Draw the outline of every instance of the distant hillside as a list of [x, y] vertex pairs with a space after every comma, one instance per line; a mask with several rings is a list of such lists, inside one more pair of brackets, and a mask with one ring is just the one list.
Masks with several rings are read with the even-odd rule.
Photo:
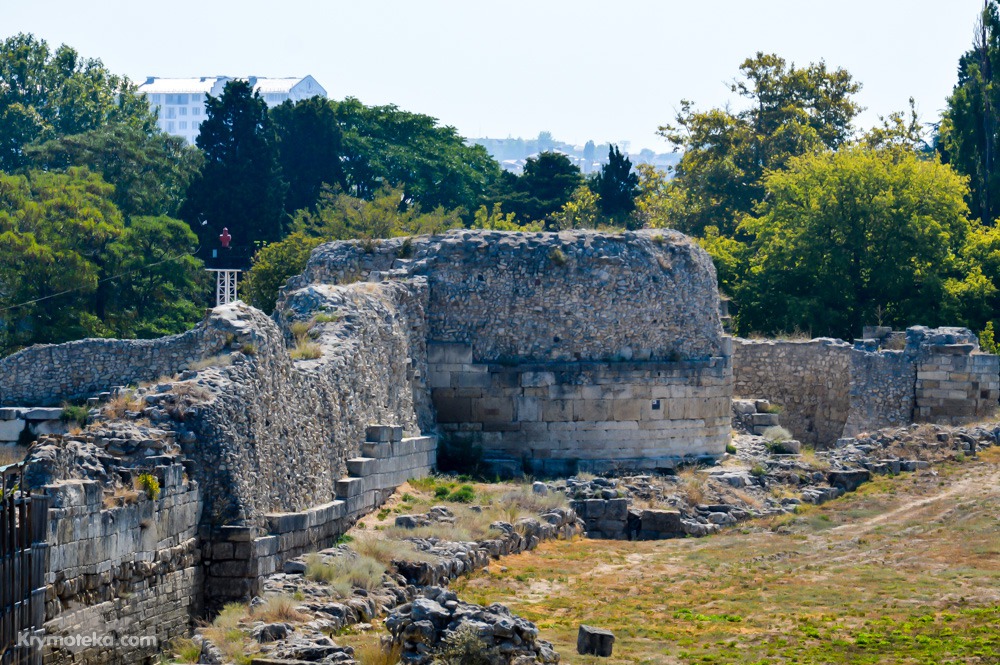
[[[597, 171], [608, 159], [609, 143], [595, 144], [592, 140], [583, 145], [575, 145], [552, 139], [551, 132], [541, 132], [538, 137], [533, 139], [515, 138], [498, 139], [488, 138], [477, 138], [469, 139], [469, 143], [481, 145], [500, 163], [504, 169], [516, 173], [520, 173], [527, 158], [546, 151], [553, 151], [563, 153], [586, 174]], [[627, 155], [634, 164], [645, 163], [650, 164], [667, 173], [680, 159], [680, 153], [656, 153], [649, 149], [644, 149], [637, 153], [629, 152], [627, 142], [617, 143], [620, 150]]]

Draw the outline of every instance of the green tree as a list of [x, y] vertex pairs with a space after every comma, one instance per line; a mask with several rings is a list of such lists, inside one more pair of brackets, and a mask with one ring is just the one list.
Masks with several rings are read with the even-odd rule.
[[266, 313], [274, 310], [279, 290], [291, 276], [299, 274], [304, 270], [311, 251], [324, 241], [318, 237], [312, 237], [301, 231], [295, 231], [279, 242], [270, 244], [261, 249], [254, 255], [252, 268], [247, 274], [241, 286], [242, 299]]
[[639, 192], [639, 175], [633, 171], [631, 161], [618, 150], [617, 146], [610, 146], [609, 151], [609, 160], [593, 178], [591, 184], [591, 188], [599, 197], [599, 204], [601, 212], [606, 216], [624, 223], [626, 219], [636, 208], [635, 199]]
[[503, 178], [499, 195], [499, 200], [505, 209], [514, 213], [518, 219], [525, 221], [542, 221], [547, 231], [558, 227], [553, 215], [563, 208], [583, 181], [582, 173], [564, 154], [552, 152], [543, 152], [536, 157], [527, 159], [522, 176], [517, 177], [507, 176]]
[[204, 293], [209, 283], [201, 262], [193, 256], [198, 246], [197, 235], [182, 221], [164, 216], [133, 218], [110, 248], [109, 272], [115, 276], [105, 323], [117, 336], [149, 338], [182, 332], [200, 319], [205, 304], [199, 294]]
[[0, 170], [10, 172], [26, 166], [24, 148], [35, 142], [92, 131], [108, 125], [124, 124], [150, 134], [155, 131], [155, 118], [143, 96], [136, 93], [134, 85], [128, 79], [111, 74], [99, 60], [83, 58], [73, 49], [64, 45], [52, 51], [46, 42], [36, 39], [33, 35], [20, 33], [0, 42]]
[[282, 241], [269, 244], [255, 255], [252, 268], [244, 282], [243, 292], [251, 304], [265, 311], [271, 311], [277, 298], [278, 290], [290, 277], [301, 272], [305, 266], [310, 251], [321, 242], [355, 239], [374, 241], [383, 238], [439, 233], [463, 226], [459, 210], [447, 211], [440, 207], [424, 214], [416, 203], [407, 204], [402, 187], [393, 188], [383, 187], [370, 202], [325, 188], [315, 210], [302, 209], [295, 214], [292, 224], [292, 233]]
[[564, 204], [562, 208], [552, 215], [553, 228], [558, 229], [596, 229], [604, 223], [605, 219], [601, 213], [601, 197], [588, 187], [582, 184], [574, 193], [572, 198]]
[[471, 228], [478, 229], [509, 231], [526, 231], [537, 232], [542, 230], [541, 223], [531, 223], [524, 225], [517, 223], [514, 213], [503, 213], [501, 203], [494, 203], [491, 209], [482, 204], [475, 212]]
[[984, 224], [992, 225], [1000, 212], [1000, 85], [1000, 16], [997, 0], [987, 0], [978, 22], [973, 47], [959, 59], [958, 80], [949, 99], [940, 124], [938, 145], [945, 161], [970, 179], [970, 206]]
[[342, 134], [334, 106], [326, 98], [312, 97], [295, 103], [287, 101], [269, 111], [275, 127], [281, 169], [288, 186], [285, 202], [285, 209], [290, 212], [315, 206], [324, 185], [338, 186], [346, 190], [348, 186], [342, 164]]
[[838, 151], [805, 155], [790, 159], [785, 170], [770, 172], [765, 181], [767, 196], [755, 215], [744, 220], [741, 230], [755, 238], [749, 276], [739, 291], [738, 329], [770, 333], [797, 329], [819, 334], [849, 337], [883, 310], [887, 324], [903, 326], [921, 322], [931, 325], [944, 323], [950, 292], [970, 276], [968, 268], [963, 269], [959, 256], [971, 232], [964, 196], [967, 191], [963, 179], [947, 166], [898, 149], [877, 151], [848, 146]]
[[128, 227], [111, 200], [113, 187], [88, 170], [74, 167], [64, 172], [32, 172], [22, 175], [0, 174], [0, 351], [5, 353], [25, 345], [43, 342], [61, 342], [88, 336], [149, 336], [183, 331], [200, 318], [200, 311], [191, 301], [203, 273], [200, 263], [186, 254], [194, 248], [194, 238], [183, 222], [162, 218], [135, 218]]
[[484, 201], [485, 194], [500, 174], [499, 166], [482, 145], [467, 145], [454, 127], [438, 125], [437, 120], [430, 116], [403, 111], [393, 105], [368, 107], [352, 97], [340, 102], [332, 102], [342, 131], [343, 161], [347, 193], [358, 198], [371, 200], [384, 186], [402, 186], [406, 202], [415, 202], [427, 210], [442, 207], [446, 209], [462, 208], [470, 214]]
[[176, 216], [184, 199], [187, 188], [202, 164], [202, 154], [182, 139], [157, 131], [151, 132], [125, 124], [111, 124], [88, 132], [60, 137], [24, 149], [25, 162], [33, 169], [50, 171], [67, 169], [74, 166], [85, 167], [100, 174], [104, 180], [116, 187], [110, 199], [127, 219], [137, 216]]
[[802, 68], [791, 65], [777, 55], [758, 53], [740, 66], [741, 77], [730, 88], [745, 101], [745, 109], [735, 113], [727, 108], [696, 111], [690, 101], [683, 101], [674, 125], [661, 126], [659, 133], [684, 152], [667, 195], [679, 200], [667, 205], [675, 216], [671, 225], [685, 232], [701, 236], [707, 226], [717, 226], [722, 235], [732, 237], [742, 217], [752, 212], [764, 195], [764, 176], [769, 171], [782, 168], [793, 157], [825, 149], [837, 149], [852, 137], [852, 121], [861, 108], [851, 99], [861, 88], [844, 69], [829, 70], [823, 62]]
[[285, 218], [284, 209], [286, 185], [281, 176], [276, 140], [266, 104], [247, 81], [234, 80], [227, 83], [219, 98], [208, 96], [206, 104], [206, 119], [202, 122], [196, 144], [203, 151], [205, 160], [201, 170], [193, 179], [187, 191], [187, 198], [181, 209], [181, 216], [198, 234], [203, 247], [214, 245], [223, 228], [228, 228], [234, 239], [234, 246], [252, 246], [257, 243], [274, 242], [283, 236]]

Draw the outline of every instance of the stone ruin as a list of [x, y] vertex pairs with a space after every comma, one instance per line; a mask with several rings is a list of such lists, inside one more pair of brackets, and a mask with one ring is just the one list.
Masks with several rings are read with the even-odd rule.
[[[29, 455], [29, 481], [53, 497], [49, 523], [47, 630], [55, 634], [109, 629], [154, 633], [163, 641], [185, 633], [191, 616], [259, 592], [266, 577], [306, 551], [330, 546], [357, 518], [379, 506], [399, 484], [433, 470], [438, 448], [480, 453], [483, 465], [499, 475], [569, 476], [578, 472], [667, 471], [682, 463], [723, 457], [730, 434], [732, 397], [766, 398], [785, 407], [780, 420], [802, 441], [823, 445], [864, 429], [916, 421], [966, 422], [991, 413], [1000, 393], [998, 358], [981, 352], [968, 330], [911, 328], [901, 348], [891, 334], [853, 346], [835, 339], [800, 342], [734, 340], [723, 333], [715, 271], [707, 254], [682, 234], [664, 230], [613, 235], [578, 231], [553, 234], [463, 230], [433, 237], [329, 243], [314, 250], [305, 270], [283, 288], [273, 318], [241, 303], [214, 309], [194, 331], [156, 340], [89, 340], [32, 347], [0, 360], [0, 407], [27, 408], [95, 397], [118, 385], [142, 383], [131, 399], [105, 393], [84, 430], [44, 434]], [[143, 472], [155, 476], [161, 489], [156, 500], [135, 502], [118, 493]], [[111, 653], [51, 654], [50, 661], [112, 658]], [[138, 648], [112, 656], [133, 663], [150, 654]], [[297, 344], [310, 346], [314, 353], [289, 355]]]

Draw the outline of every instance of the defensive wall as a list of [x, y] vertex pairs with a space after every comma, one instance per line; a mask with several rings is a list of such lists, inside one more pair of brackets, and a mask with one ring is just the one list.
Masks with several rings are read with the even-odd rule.
[[[0, 406], [23, 407], [85, 397], [128, 383], [149, 382], [137, 391], [142, 404], [126, 406], [124, 425], [100, 415], [84, 431], [45, 435], [31, 454], [31, 480], [57, 497], [50, 521], [48, 631], [67, 634], [95, 625], [148, 628], [165, 639], [187, 632], [184, 620], [231, 599], [248, 598], [287, 559], [333, 542], [361, 515], [377, 507], [400, 483], [434, 469], [438, 441], [481, 453], [498, 473], [556, 475], [586, 470], [668, 469], [685, 460], [722, 456], [729, 438], [731, 396], [765, 397], [786, 407], [781, 419], [805, 442], [830, 443], [844, 433], [917, 419], [959, 422], [986, 414], [1000, 395], [997, 357], [979, 353], [968, 332], [915, 330], [899, 351], [864, 343], [855, 348], [838, 341], [733, 343], [722, 331], [714, 269], [705, 251], [675, 232], [522, 234], [467, 230], [434, 237], [326, 244], [315, 249], [303, 274], [288, 281], [273, 318], [240, 303], [213, 310], [193, 332], [158, 340], [92, 340], [27, 349], [0, 361]], [[124, 500], [121, 494], [141, 471], [157, 476], [162, 493]], [[108, 662], [109, 654], [95, 648], [49, 655], [50, 662]], [[117, 662], [135, 662], [151, 653], [138, 647]]]
[[734, 340], [733, 383], [735, 397], [767, 399], [782, 406], [781, 422], [801, 441], [824, 447], [833, 445], [839, 438], [853, 436], [864, 431], [919, 422], [959, 425], [994, 415], [1000, 398], [1000, 357], [981, 352], [976, 336], [965, 328], [929, 328], [914, 325], [904, 333], [893, 333], [888, 329], [874, 329], [853, 345], [837, 339], [789, 340]]

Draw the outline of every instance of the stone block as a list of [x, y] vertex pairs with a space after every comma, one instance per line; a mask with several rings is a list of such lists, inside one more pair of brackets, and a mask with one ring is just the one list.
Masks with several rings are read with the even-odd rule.
[[510, 398], [492, 397], [472, 401], [472, 421], [486, 423], [512, 423], [514, 420], [514, 401]]
[[586, 625], [581, 625], [578, 633], [577, 650], [579, 655], [593, 655], [603, 657], [611, 657], [615, 638], [612, 632], [608, 630], [593, 627]]
[[464, 423], [473, 421], [473, 400], [470, 398], [444, 398], [435, 396], [433, 400], [438, 416], [438, 422], [443, 423]]
[[452, 364], [473, 363], [473, 349], [471, 345], [458, 343], [431, 342], [427, 344], [427, 352], [428, 362], [430, 365], [439, 364]]
[[573, 411], [572, 402], [567, 400], [552, 400], [541, 402], [542, 409], [541, 420], [548, 422], [571, 422]]
[[541, 371], [541, 372], [530, 371], [521, 373], [520, 382], [521, 387], [529, 388], [546, 387], [554, 385], [556, 382], [554, 372]]
[[308, 524], [308, 518], [305, 512], [297, 513], [276, 513], [264, 515], [268, 528], [268, 532], [272, 534], [283, 534], [307, 528]]
[[351, 476], [363, 477], [375, 473], [378, 469], [378, 464], [379, 460], [375, 458], [362, 457], [360, 458], [353, 458], [346, 461], [348, 472]]
[[392, 444], [388, 442], [377, 443], [375, 442], [366, 442], [362, 444], [362, 453], [364, 457], [371, 458], [382, 459], [390, 457], [392, 454]]
[[661, 510], [657, 510], [647, 509], [642, 511], [640, 517], [641, 529], [647, 531], [654, 531], [664, 533], [683, 533], [683, 528], [681, 524], [681, 517], [679, 511]]
[[573, 421], [607, 421], [613, 419], [612, 411], [613, 403], [611, 400], [603, 399], [598, 400], [573, 400]]
[[17, 442], [25, 428], [26, 421], [18, 419], [12, 420], [0, 420], [0, 442], [9, 443]]

